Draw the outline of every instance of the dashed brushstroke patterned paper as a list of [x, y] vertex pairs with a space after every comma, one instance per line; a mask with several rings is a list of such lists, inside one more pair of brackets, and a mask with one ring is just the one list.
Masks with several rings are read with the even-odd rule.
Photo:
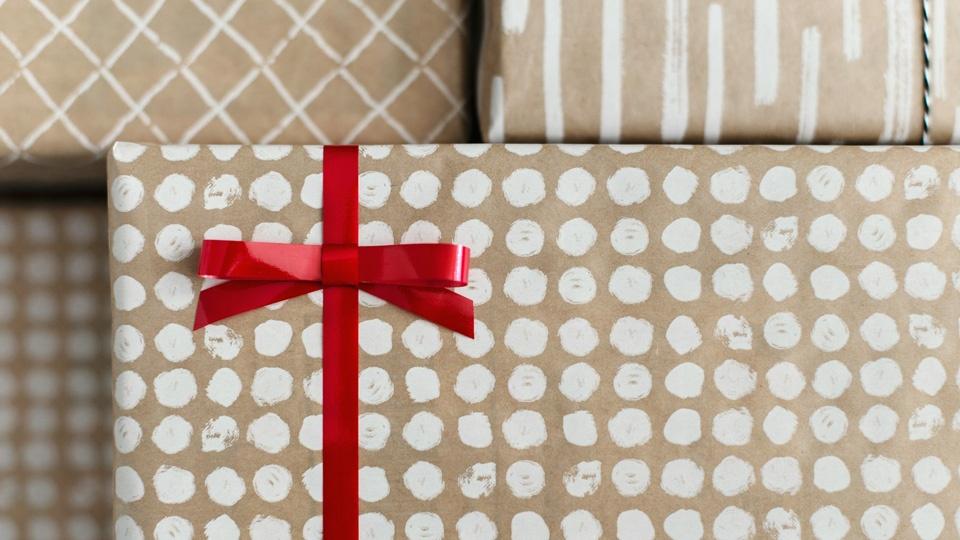
[[[960, 7], [947, 0], [820, 0], [801, 2], [785, 0], [730, 1], [664, 0], [606, 0], [584, 3], [555, 0], [491, 0], [485, 4], [485, 26], [477, 97], [483, 136], [489, 142], [568, 142], [807, 143], [920, 144], [924, 118], [924, 75], [929, 72], [931, 107], [931, 141], [941, 144], [960, 141], [956, 57]], [[923, 6], [927, 8], [931, 70], [924, 72]]]
[[[953, 148], [741, 147], [458, 145], [360, 148], [360, 243], [453, 242], [472, 248], [470, 284], [461, 290], [477, 304], [476, 340], [465, 339], [362, 295], [360, 316], [360, 519], [363, 539], [636, 539], [955, 538], [960, 500], [957, 399], [960, 250], [960, 154]], [[200, 242], [205, 238], [321, 243], [322, 147], [119, 146], [113, 152], [109, 187], [116, 445], [115, 526], [118, 539], [319, 539], [322, 510], [322, 293], [316, 293], [238, 316], [195, 333], [190, 330], [201, 280], [194, 276]]]
[[273, 143], [456, 142], [468, 139], [474, 128], [467, 101], [471, 75], [467, 29], [473, 0], [208, 0], [100, 1], [8, 0], [0, 5], [0, 178], [20, 180], [37, 177], [64, 182], [90, 178], [102, 183], [104, 154], [117, 139], [173, 143], [202, 142]]
[[0, 206], [0, 539], [98, 540], [111, 537], [112, 456], [109, 342], [109, 291], [106, 258], [106, 217], [101, 203], [49, 203], [14, 207], [6, 203]]

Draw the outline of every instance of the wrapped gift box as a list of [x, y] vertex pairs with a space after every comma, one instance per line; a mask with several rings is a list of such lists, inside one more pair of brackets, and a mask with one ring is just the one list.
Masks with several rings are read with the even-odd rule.
[[30, 539], [97, 540], [111, 536], [112, 455], [109, 343], [109, 291], [106, 260], [106, 220], [101, 203], [74, 201], [67, 203], [0, 205], [0, 539]]
[[[735, 539], [768, 533], [775, 538], [931, 538], [954, 535], [960, 489], [957, 479], [957, 388], [960, 154], [951, 148], [442, 145], [361, 147], [359, 162], [359, 244], [456, 242], [470, 247], [469, 284], [459, 290], [477, 306], [474, 340], [435, 326], [368, 295], [359, 296], [359, 520], [362, 538], [702, 538]], [[323, 294], [317, 291], [191, 331], [202, 281], [197, 275], [198, 252], [204, 239], [320, 244], [325, 151], [320, 147], [152, 146], [123, 143], [114, 148], [110, 165], [111, 276], [114, 302], [115, 527], [118, 538], [320, 538], [324, 508], [322, 451], [323, 395]]]
[[[954, 49], [960, 17], [960, 5], [944, 0], [893, 0], [884, 2], [819, 0], [811, 2], [700, 2], [684, 0], [607, 0], [595, 3], [568, 3], [557, 0], [495, 0], [485, 3], [485, 24], [478, 97], [483, 135], [491, 142], [634, 142], [833, 143], [841, 141], [870, 144], [921, 143], [925, 123], [929, 123], [928, 140], [941, 144], [960, 140], [956, 112], [960, 99], [956, 84]], [[924, 118], [925, 91], [930, 105], [928, 118]]]
[[0, 3], [0, 118], [0, 179], [102, 182], [105, 150], [118, 138], [174, 143], [195, 142], [283, 143], [344, 142], [454, 142], [468, 139], [474, 130], [467, 100], [472, 77], [468, 34], [472, 0], [251, 2], [85, 2], [73, 5], [54, 1], [13, 0]]

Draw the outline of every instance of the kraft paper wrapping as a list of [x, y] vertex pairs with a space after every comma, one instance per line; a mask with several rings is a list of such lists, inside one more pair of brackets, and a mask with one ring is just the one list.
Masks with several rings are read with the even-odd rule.
[[112, 457], [109, 340], [109, 285], [106, 261], [106, 217], [101, 204], [77, 202], [11, 206], [7, 201], [0, 205], [0, 539], [98, 540], [111, 537]]
[[[606, 142], [865, 143], [920, 143], [923, 126], [924, 66], [921, 0], [862, 1], [858, 0], [797, 2], [769, 0], [751, 2], [667, 0], [564, 2], [557, 0], [491, 0], [485, 3], [485, 23], [477, 98], [483, 137], [490, 142]], [[949, 74], [956, 68], [955, 37], [960, 14], [953, 2], [931, 1], [932, 62], [935, 67], [931, 114], [935, 144], [951, 142], [958, 98]]]
[[[477, 304], [476, 340], [465, 339], [362, 295], [360, 315], [360, 520], [363, 538], [723, 538], [917, 538], [954, 537], [959, 496], [957, 388], [960, 154], [950, 148], [575, 146], [505, 145], [361, 146], [360, 244], [453, 241], [472, 248], [470, 285], [461, 290]], [[236, 316], [197, 334], [190, 330], [201, 280], [194, 275], [202, 238], [319, 243], [322, 183], [321, 147], [191, 147], [116, 145], [110, 165], [110, 216], [116, 449], [115, 524], [118, 538], [321, 538], [321, 463], [322, 293]]]
[[458, 142], [471, 137], [474, 129], [468, 96], [473, 80], [467, 31], [472, 0], [236, 1], [78, 2], [10, 0], [0, 6], [0, 180], [89, 181], [102, 185], [105, 152], [118, 139], [181, 143], [191, 142], [244, 143]]

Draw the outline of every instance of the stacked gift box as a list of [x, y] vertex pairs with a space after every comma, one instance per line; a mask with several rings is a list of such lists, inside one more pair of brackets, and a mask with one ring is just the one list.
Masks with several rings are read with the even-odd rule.
[[0, 539], [59, 539], [541, 539], [954, 538], [958, 533], [957, 393], [960, 154], [950, 145], [960, 134], [954, 52], [960, 11], [948, 0], [724, 1], [399, 0], [79, 2], [7, 0], [0, 7]]

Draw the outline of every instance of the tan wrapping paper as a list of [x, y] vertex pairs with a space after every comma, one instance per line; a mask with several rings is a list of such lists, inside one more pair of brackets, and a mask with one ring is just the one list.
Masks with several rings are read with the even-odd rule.
[[0, 205], [0, 539], [98, 540], [111, 537], [112, 455], [109, 360], [109, 295], [106, 259], [106, 220], [101, 203], [79, 203], [11, 206], [7, 201]]
[[[840, 0], [790, 1], [608, 0], [592, 2], [563, 2], [559, 0], [491, 0], [485, 3], [485, 24], [478, 90], [478, 101], [483, 137], [490, 142], [604, 142], [865, 143], [920, 143], [923, 126], [924, 67], [921, 0]], [[947, 71], [938, 74], [940, 84], [951, 88], [949, 71], [955, 68], [956, 5], [939, 0], [938, 20], [930, 26], [939, 29], [935, 61]], [[956, 100], [941, 87], [931, 110], [937, 125], [935, 142], [948, 142]]]
[[[702, 538], [954, 538], [960, 486], [957, 480], [957, 320], [959, 155], [952, 149], [888, 148], [443, 145], [360, 148], [360, 243], [459, 242], [472, 247], [470, 285], [461, 291], [476, 301], [477, 339], [464, 339], [364, 296], [360, 311], [361, 537], [493, 539]], [[110, 166], [116, 444], [116, 528], [119, 538], [320, 538], [322, 333], [320, 293], [245, 314], [196, 333], [190, 331], [201, 280], [194, 275], [201, 239], [220, 238], [285, 242], [320, 242], [321, 147], [168, 147], [117, 145]]]
[[0, 179], [65, 181], [81, 179], [103, 182], [103, 156], [112, 142], [119, 139], [180, 143], [190, 142], [243, 143], [460, 142], [473, 133], [468, 91], [472, 78], [467, 31], [471, 0], [323, 1], [234, 1], [78, 2], [12, 0], [0, 3], [0, 172]]

